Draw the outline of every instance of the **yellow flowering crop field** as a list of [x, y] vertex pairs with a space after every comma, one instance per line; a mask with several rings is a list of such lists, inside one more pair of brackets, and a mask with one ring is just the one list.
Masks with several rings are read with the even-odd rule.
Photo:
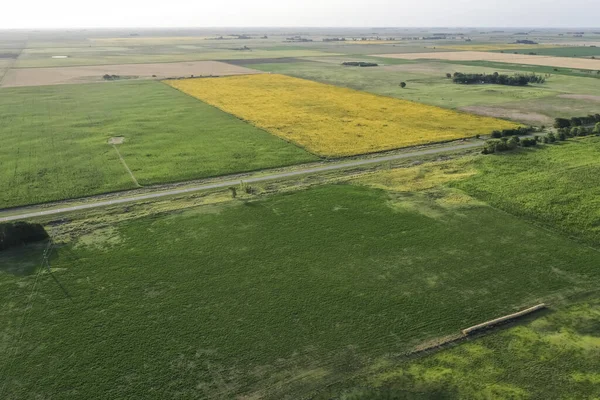
[[205, 78], [165, 81], [169, 85], [295, 144], [321, 156], [332, 157], [355, 155], [474, 136], [478, 134], [489, 134], [492, 130], [512, 128], [519, 125], [507, 121], [463, 113], [404, 100], [380, 96], [354, 90], [276, 74], [262, 74], [219, 78]]

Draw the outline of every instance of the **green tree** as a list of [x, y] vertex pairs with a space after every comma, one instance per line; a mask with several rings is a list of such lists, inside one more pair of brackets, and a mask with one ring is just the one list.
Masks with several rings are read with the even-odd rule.
[[576, 137], [578, 135], [578, 131], [579, 131], [577, 127], [573, 127], [571, 128], [569, 133], [571, 137]]
[[557, 128], [564, 128], [569, 127], [571, 126], [571, 122], [567, 119], [563, 118], [556, 118], [555, 120], [554, 127]]
[[510, 138], [506, 143], [507, 146], [509, 150], [516, 149], [519, 145], [519, 138], [516, 136], [514, 136]]

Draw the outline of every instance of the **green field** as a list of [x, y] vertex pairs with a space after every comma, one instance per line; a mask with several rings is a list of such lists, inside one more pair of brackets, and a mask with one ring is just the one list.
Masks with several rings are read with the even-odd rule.
[[553, 118], [561, 117], [566, 118], [570, 118], [574, 116], [583, 116], [600, 113], [600, 98], [593, 95], [589, 97], [585, 95], [581, 96], [566, 98], [559, 95], [541, 98], [522, 100], [509, 103], [505, 103], [496, 105], [496, 112], [502, 112], [503, 109], [509, 112], [519, 112], [525, 110], [530, 113], [534, 113], [542, 114], [548, 117], [546, 126], [550, 126], [554, 122]]
[[51, 201], [131, 188], [135, 185], [121, 163], [113, 147], [106, 143], [110, 137], [125, 136], [125, 143], [117, 146], [140, 184], [164, 183], [286, 165], [314, 160], [315, 156], [159, 82], [147, 81], [5, 89], [0, 89], [0, 135], [2, 139], [0, 156], [0, 208]]
[[[23, 276], [42, 251], [22, 253], [4, 252], [1, 256], [0, 294], [11, 301], [0, 309], [3, 364], [14, 355], [18, 361], [5, 368], [7, 400], [33, 397], [94, 398], [99, 392], [115, 398], [229, 398], [243, 394], [275, 399], [295, 398], [356, 373], [389, 362], [388, 356], [403, 352], [424, 341], [455, 333], [461, 328], [543, 301], [561, 301], [564, 295], [588, 291], [600, 284], [600, 253], [474, 200], [457, 191], [436, 187], [440, 183], [470, 175], [450, 164], [388, 171], [348, 184], [330, 185], [253, 201], [236, 201], [174, 214], [137, 219], [94, 230], [93, 226], [83, 227], [84, 235], [60, 247], [52, 261], [54, 279], [47, 273]], [[32, 304], [20, 337], [20, 322], [28, 305]], [[35, 285], [35, 296], [28, 297]]]
[[[518, 48], [503, 51], [505, 53], [512, 53], [527, 54], [534, 53], [537, 55], [551, 56], [566, 57], [600, 57], [600, 48], [589, 46], [585, 47], [569, 46], [561, 46], [563, 47], [549, 48], [541, 47], [543, 48], [519, 49]], [[502, 52], [500, 51], [493, 51], [496, 52]]]
[[556, 145], [547, 147], [542, 151], [535, 150], [512, 154], [506, 154], [499, 157], [479, 157], [473, 163], [480, 173], [470, 179], [455, 183], [455, 186], [464, 190], [472, 195], [512, 214], [523, 217], [533, 222], [547, 226], [595, 245], [600, 245], [600, 186], [598, 185], [600, 145], [600, 137], [592, 137], [583, 139], [572, 140]]
[[451, 61], [445, 60], [444, 62], [457, 65], [474, 66], [478, 66], [486, 68], [503, 69], [509, 69], [532, 73], [543, 74], [560, 75], [582, 77], [600, 78], [600, 74], [596, 71], [590, 70], [581, 70], [562, 67], [556, 67], [542, 66], [518, 64], [496, 62], [490, 61]]
[[429, 399], [591, 399], [600, 397], [600, 327], [598, 320], [600, 313], [600, 301], [595, 297], [545, 315], [524, 325], [493, 333], [486, 337], [471, 341], [452, 349], [419, 359], [377, 374], [357, 384], [357, 388], [342, 391], [338, 398], [342, 400]]

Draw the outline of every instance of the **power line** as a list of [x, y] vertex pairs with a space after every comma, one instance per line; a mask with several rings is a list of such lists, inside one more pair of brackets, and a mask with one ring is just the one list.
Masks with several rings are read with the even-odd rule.
[[19, 328], [17, 330], [16, 340], [9, 353], [8, 360], [4, 367], [0, 376], [5, 376], [6, 378], [0, 389], [0, 399], [3, 398], [4, 391], [7, 386], [9, 378], [8, 375], [13, 365], [18, 351], [18, 347], [25, 333], [24, 329], [27, 318], [33, 306], [34, 296], [35, 298], [38, 283], [44, 267], [45, 265], [49, 271], [50, 269], [50, 265], [48, 261], [50, 255], [54, 247], [54, 243], [52, 239], [50, 239], [43, 253], [41, 264], [36, 273], [35, 279], [28, 300]]

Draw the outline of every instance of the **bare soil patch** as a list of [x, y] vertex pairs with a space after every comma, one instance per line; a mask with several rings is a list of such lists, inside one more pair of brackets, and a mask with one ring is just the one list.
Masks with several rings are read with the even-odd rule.
[[413, 60], [424, 59], [435, 59], [455, 61], [488, 61], [519, 64], [570, 68], [577, 69], [600, 70], [600, 60], [576, 58], [546, 56], [503, 53], [496, 53], [472, 51], [459, 51], [455, 52], [406, 53], [398, 54], [384, 54], [374, 55], [377, 57], [383, 57]]
[[569, 94], [568, 94], [563, 94], [558, 96], [559, 98], [572, 99], [583, 100], [600, 102], [600, 96], [592, 95]]
[[544, 124], [548, 125], [554, 122], [552, 118], [543, 114], [532, 112], [526, 112], [518, 110], [501, 108], [496, 106], [469, 106], [465, 107], [461, 107], [459, 110], [475, 114], [492, 117], [502, 118], [529, 124], [540, 125]]
[[121, 136], [116, 136], [118, 137], [113, 137], [108, 140], [108, 144], [114, 145], [115, 144], [121, 144], [125, 141], [125, 137]]
[[264, 72], [244, 67], [216, 61], [197, 61], [193, 62], [162, 63], [144, 64], [129, 64], [73, 67], [30, 68], [14, 69], [8, 71], [2, 83], [2, 87], [33, 86], [100, 82], [104, 81], [103, 75], [113, 75], [130, 77], [134, 76], [140, 79], [161, 79], [185, 77], [220, 76], [235, 75], [256, 74]]

